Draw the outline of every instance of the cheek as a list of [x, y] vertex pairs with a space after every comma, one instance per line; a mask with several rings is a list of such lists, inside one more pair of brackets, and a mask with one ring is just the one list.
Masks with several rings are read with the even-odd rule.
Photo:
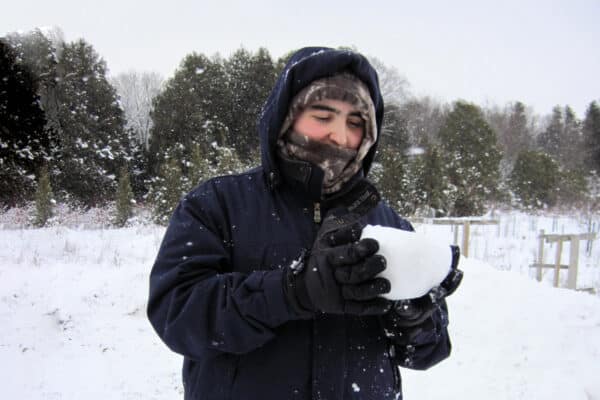
[[362, 132], [358, 132], [360, 133], [353, 133], [348, 136], [348, 147], [352, 149], [357, 150], [360, 146], [362, 142], [362, 138], [363, 138]]
[[313, 139], [319, 140], [327, 135], [327, 130], [323, 126], [323, 125], [309, 118], [298, 118], [295, 122], [293, 126], [294, 131], [298, 133], [306, 136]]

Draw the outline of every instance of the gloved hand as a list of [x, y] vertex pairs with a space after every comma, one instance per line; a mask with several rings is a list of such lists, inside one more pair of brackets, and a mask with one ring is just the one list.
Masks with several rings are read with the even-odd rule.
[[386, 313], [391, 308], [391, 302], [378, 296], [391, 290], [389, 280], [374, 277], [385, 269], [385, 258], [375, 254], [378, 250], [378, 242], [373, 239], [365, 239], [358, 242], [364, 225], [359, 222], [359, 217], [355, 214], [336, 215], [335, 211], [326, 217], [318, 233], [311, 250], [286, 271], [286, 295], [291, 305], [299, 312], [320, 312], [336, 314], [373, 315]]
[[460, 249], [456, 246], [451, 246], [452, 254], [452, 262], [450, 271], [444, 280], [437, 286], [433, 288], [426, 294], [418, 298], [406, 300], [395, 301], [393, 307], [390, 317], [391, 317], [395, 326], [408, 327], [414, 327], [420, 325], [436, 311], [443, 299], [452, 294], [458, 287], [462, 280], [463, 272], [457, 268], [460, 257]]

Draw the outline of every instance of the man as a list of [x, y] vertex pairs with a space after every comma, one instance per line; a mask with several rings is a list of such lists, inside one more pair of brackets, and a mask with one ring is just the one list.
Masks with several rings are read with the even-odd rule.
[[383, 108], [376, 72], [362, 55], [349, 51], [324, 48], [303, 48], [291, 57], [263, 108], [260, 121], [262, 165], [243, 174], [214, 178], [200, 185], [181, 201], [171, 220], [151, 274], [148, 315], [159, 336], [174, 351], [184, 356], [183, 379], [186, 399], [391, 399], [401, 397], [399, 366], [425, 369], [450, 355], [446, 305], [441, 295], [437, 301], [394, 303], [380, 296], [390, 290], [390, 282], [378, 275], [386, 266], [374, 239], [359, 240], [362, 227], [367, 223], [412, 230], [411, 226], [380, 200], [376, 190], [366, 179], [381, 131]]

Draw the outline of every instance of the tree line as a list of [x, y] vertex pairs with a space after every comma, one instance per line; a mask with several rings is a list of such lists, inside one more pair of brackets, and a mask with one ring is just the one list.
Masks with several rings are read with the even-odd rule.
[[[260, 163], [257, 121], [261, 108], [289, 54], [274, 60], [265, 48], [252, 52], [242, 48], [226, 58], [193, 52], [184, 57], [174, 75], [166, 80], [156, 73], [126, 72], [110, 79], [105, 62], [85, 39], [67, 43], [58, 29], [50, 32], [34, 31], [23, 34], [10, 34], [0, 39], [0, 191], [0, 203], [9, 207], [35, 199], [37, 204], [61, 201], [88, 207], [114, 202], [120, 211], [115, 221], [122, 225], [131, 214], [131, 205], [137, 201], [150, 205], [157, 222], [165, 223], [176, 202], [199, 182], [216, 175], [237, 172]], [[600, 107], [592, 100], [582, 121], [569, 106], [556, 106], [548, 117], [538, 117], [521, 101], [490, 109], [460, 100], [448, 105], [427, 97], [410, 96], [407, 82], [397, 70], [371, 59], [379, 74], [386, 107], [380, 148], [372, 172], [387, 201], [404, 215], [457, 216], [482, 214], [494, 203], [529, 208], [576, 205], [598, 206], [600, 159]], [[40, 215], [52, 215], [41, 208]]]

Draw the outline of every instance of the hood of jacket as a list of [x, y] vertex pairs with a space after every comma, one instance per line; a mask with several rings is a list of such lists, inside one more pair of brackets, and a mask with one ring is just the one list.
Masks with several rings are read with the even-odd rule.
[[279, 134], [293, 98], [298, 93], [306, 86], [315, 80], [334, 75], [343, 71], [352, 73], [367, 85], [375, 108], [375, 112], [377, 131], [377, 139], [363, 161], [363, 173], [366, 177], [372, 163], [380, 136], [383, 117], [383, 101], [380, 91], [377, 73], [364, 56], [349, 50], [340, 50], [324, 47], [307, 47], [299, 50], [290, 58], [280, 75], [262, 110], [259, 122], [259, 132], [260, 136], [262, 165], [270, 185], [275, 186], [280, 182], [281, 176], [276, 157], [276, 147]]

